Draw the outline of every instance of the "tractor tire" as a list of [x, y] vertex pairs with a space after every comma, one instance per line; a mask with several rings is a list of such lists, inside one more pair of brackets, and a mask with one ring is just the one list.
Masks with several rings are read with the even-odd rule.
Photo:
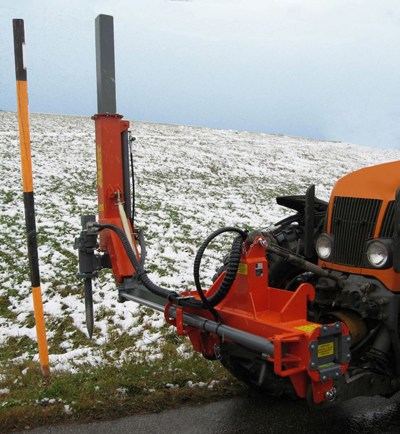
[[260, 392], [264, 395], [277, 399], [287, 399], [294, 400], [298, 398], [296, 393], [289, 378], [277, 376], [273, 371], [273, 366], [271, 362], [267, 362], [262, 360], [255, 355], [250, 353], [239, 355], [234, 354], [238, 352], [244, 353], [244, 350], [232, 344], [223, 343], [221, 350], [221, 363], [230, 373], [240, 381], [244, 383], [251, 389], [255, 391]]
[[[273, 398], [296, 399], [297, 395], [289, 378], [276, 375], [273, 371], [273, 364], [263, 360], [256, 354], [250, 352], [233, 344], [223, 343], [221, 347], [221, 363], [233, 376], [253, 389]], [[290, 283], [303, 271], [274, 254], [268, 253], [268, 278], [270, 287], [285, 289], [290, 289]], [[285, 228], [280, 238], [280, 244], [284, 247], [294, 251], [299, 248], [302, 232], [301, 228], [289, 226]], [[226, 255], [223, 260], [223, 264], [216, 272], [213, 278], [213, 282], [218, 278], [220, 274], [226, 270], [230, 255]]]
[[[276, 399], [288, 399], [292, 400], [297, 399], [297, 395], [289, 378], [284, 378], [277, 375], [273, 372], [273, 364], [262, 360], [255, 354], [247, 351], [232, 344], [223, 343], [221, 347], [220, 359], [221, 363], [232, 375], [245, 384], [252, 390]], [[286, 284], [288, 277], [291, 278], [299, 273], [298, 270], [286, 262], [280, 261], [281, 263], [275, 262], [274, 270], [279, 276], [281, 284]], [[229, 260], [229, 254], [224, 259], [223, 265], [217, 271], [213, 278], [213, 282], [225, 271]], [[268, 259], [271, 261], [281, 259], [277, 257]], [[279, 284], [278, 279], [274, 279], [276, 283]]]

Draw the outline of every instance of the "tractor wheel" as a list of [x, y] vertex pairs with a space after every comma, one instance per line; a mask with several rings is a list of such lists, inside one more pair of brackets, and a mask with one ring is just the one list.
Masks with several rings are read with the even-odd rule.
[[[297, 395], [289, 378], [284, 378], [276, 375], [273, 371], [273, 363], [262, 360], [258, 355], [243, 349], [236, 345], [224, 343], [221, 348], [221, 363], [231, 374], [251, 388], [261, 392], [271, 397], [277, 398], [296, 399]], [[269, 271], [269, 285], [276, 288], [290, 289], [290, 284], [302, 271], [276, 255], [268, 253]], [[302, 232], [300, 226], [293, 227], [291, 226], [284, 229], [283, 235], [280, 235], [281, 245], [294, 251], [300, 243]], [[220, 274], [226, 270], [229, 259], [229, 255], [224, 257], [223, 264], [217, 271], [213, 278], [213, 282], [218, 278]]]
[[255, 355], [240, 348], [232, 344], [223, 343], [221, 350], [221, 363], [229, 372], [239, 380], [246, 384], [252, 389], [274, 398], [297, 399], [297, 395], [289, 378], [277, 376], [273, 371], [273, 366], [271, 362], [267, 362], [262, 360]]

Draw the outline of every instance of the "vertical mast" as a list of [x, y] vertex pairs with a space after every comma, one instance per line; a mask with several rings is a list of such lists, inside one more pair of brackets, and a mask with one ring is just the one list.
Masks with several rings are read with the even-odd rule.
[[[105, 15], [99, 15], [96, 19], [96, 58], [98, 109], [99, 113], [95, 115], [97, 176], [99, 222], [116, 224], [122, 228], [120, 206], [122, 204], [130, 225], [132, 224], [131, 213], [131, 208], [129, 162], [129, 149], [128, 136], [129, 122], [122, 120], [122, 116], [116, 113], [115, 78], [114, 43], [114, 34], [113, 17]], [[118, 282], [122, 282], [123, 278], [132, 275], [134, 270], [118, 237], [106, 229], [100, 233], [100, 249], [109, 253], [114, 274]], [[127, 236], [129, 237], [132, 230], [130, 226]]]
[[[115, 57], [114, 40], [114, 28], [113, 17], [108, 15], [99, 15], [95, 21], [96, 49], [97, 96], [98, 116], [106, 114], [108, 117], [117, 116], [116, 101]], [[122, 183], [124, 207], [125, 212], [129, 220], [133, 223], [130, 172], [130, 167], [129, 163], [130, 155], [128, 135], [128, 130], [126, 127], [121, 133], [122, 164], [121, 171], [123, 179]]]
[[24, 23], [22, 19], [14, 19], [13, 24], [17, 99], [19, 124], [20, 146], [22, 178], [28, 251], [33, 301], [39, 352], [40, 363], [43, 376], [47, 379], [49, 378], [49, 359], [45, 325], [40, 280], [36, 228], [34, 199], [32, 169], [30, 140], [29, 117], [27, 83], [27, 72], [24, 62], [24, 54], [25, 40]]
[[98, 114], [117, 114], [116, 105], [115, 70], [114, 39], [114, 32], [113, 17], [108, 15], [99, 15], [96, 19], [95, 23], [96, 39], [96, 61], [97, 83], [97, 92]]

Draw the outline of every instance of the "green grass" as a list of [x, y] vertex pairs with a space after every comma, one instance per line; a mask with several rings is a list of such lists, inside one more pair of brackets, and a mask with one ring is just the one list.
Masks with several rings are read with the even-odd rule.
[[[0, 389], [10, 389], [9, 393], [0, 394], [0, 432], [6, 432], [49, 424], [106, 419], [147, 412], [154, 412], [184, 404], [192, 404], [210, 401], [233, 396], [243, 393], [244, 389], [218, 362], [211, 362], [196, 354], [186, 358], [177, 357], [176, 346], [183, 341], [175, 334], [170, 334], [162, 348], [163, 359], [148, 363], [143, 359], [127, 359], [117, 367], [109, 365], [97, 366], [81, 366], [74, 374], [53, 372], [49, 383], [45, 382], [36, 363], [28, 362], [8, 366], [0, 385]], [[128, 344], [126, 335], [104, 347], [105, 358], [108, 348], [123, 350]], [[15, 348], [8, 347], [7, 351], [15, 351]], [[189, 381], [194, 383], [191, 388]]]
[[[77, 255], [73, 248], [74, 238], [81, 231], [79, 215], [95, 214], [97, 209], [94, 127], [91, 119], [49, 115], [31, 115], [31, 133], [36, 212], [44, 307], [50, 356], [62, 359], [67, 365], [63, 373], [51, 367], [51, 383], [46, 385], [41, 376], [37, 358], [37, 344], [34, 338], [34, 322], [27, 255], [18, 149], [18, 122], [15, 113], [1, 112], [0, 117], [0, 173], [4, 181], [0, 189], [0, 301], [0, 432], [48, 423], [113, 417], [135, 412], [156, 411], [185, 402], [191, 403], [229, 396], [244, 390], [217, 362], [209, 362], [197, 355], [190, 355], [190, 343], [184, 359], [176, 350], [185, 341], [148, 310], [117, 302], [117, 292], [110, 273], [103, 273], [95, 283], [95, 319], [94, 340], [89, 340], [84, 332], [83, 285], [77, 278]], [[326, 160], [327, 145], [309, 143], [302, 139], [185, 127], [135, 123], [131, 127], [137, 140], [134, 145], [134, 158], [136, 189], [136, 226], [144, 229], [148, 255], [146, 267], [155, 282], [175, 290], [193, 289], [193, 262], [196, 252], [207, 235], [223, 225], [249, 229], [265, 227], [293, 211], [277, 209], [274, 197], [284, 195], [303, 194], [311, 182], [327, 197], [336, 178], [367, 163], [399, 158], [397, 153], [360, 152], [338, 144], [331, 160]], [[232, 236], [219, 238], [210, 245], [202, 262], [200, 277], [205, 289], [231, 246]], [[161, 336], [153, 343], [140, 342], [144, 333]], [[187, 386], [188, 381], [214, 384], [213, 388]], [[75, 353], [72, 367], [68, 357], [72, 350], [84, 352], [81, 357]], [[161, 351], [163, 359], [154, 358]]]

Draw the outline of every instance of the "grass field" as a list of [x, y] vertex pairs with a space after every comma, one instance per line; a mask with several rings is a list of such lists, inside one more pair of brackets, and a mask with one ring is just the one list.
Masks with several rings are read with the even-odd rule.
[[[238, 393], [244, 389], [218, 365], [193, 354], [188, 341], [175, 335], [173, 328], [164, 324], [162, 315], [131, 302], [119, 303], [112, 276], [106, 272], [96, 281], [94, 290], [95, 330], [92, 341], [87, 338], [81, 282], [76, 279], [77, 257], [72, 245], [80, 230], [80, 214], [96, 213], [96, 177], [94, 127], [90, 118], [31, 114], [33, 163], [42, 287], [50, 356], [51, 384], [45, 384], [40, 376], [27, 260], [20, 173], [18, 127], [16, 113], [0, 112], [0, 263], [0, 431], [62, 420], [108, 417], [139, 411], [157, 410], [167, 406], [212, 399]], [[145, 230], [148, 255], [146, 268], [155, 282], [179, 291], [193, 288], [192, 266], [195, 253], [204, 238], [213, 230], [226, 225], [247, 228], [266, 227], [290, 211], [277, 207], [274, 197], [287, 194], [302, 194], [310, 184], [315, 184], [318, 198], [327, 199], [335, 180], [345, 174], [361, 167], [400, 158], [400, 150], [373, 149], [342, 143], [325, 142], [298, 138], [202, 128], [144, 123], [132, 123], [131, 130], [136, 139], [133, 150], [136, 185], [136, 225]], [[206, 287], [225, 254], [227, 239], [213, 245], [203, 263], [202, 278]]]

